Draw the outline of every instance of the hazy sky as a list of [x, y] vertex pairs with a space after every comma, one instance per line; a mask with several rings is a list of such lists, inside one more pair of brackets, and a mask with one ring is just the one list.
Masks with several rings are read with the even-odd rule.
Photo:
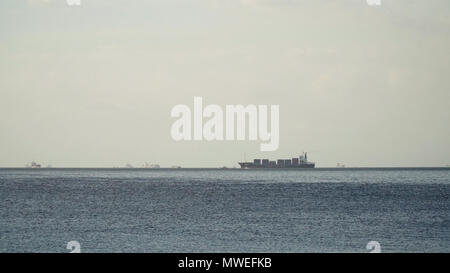
[[[352, 166], [446, 166], [450, 160], [450, 1], [398, 0], [382, 0], [382, 6], [370, 6], [363, 0], [324, 1], [276, 0], [166, 0], [152, 1], [100, 0], [82, 0], [79, 7], [68, 6], [65, 0], [1, 0], [0, 8], [0, 167], [23, 166], [32, 160], [57, 167], [100, 167], [123, 166], [127, 163], [138, 166], [146, 162], [169, 166], [201, 167], [232, 166], [244, 158], [289, 158], [307, 150], [318, 166], [335, 166], [337, 162]], [[170, 117], [171, 108], [178, 104], [193, 105], [193, 96], [202, 96], [205, 104], [280, 104], [280, 146], [276, 152], [259, 152], [259, 141], [229, 142], [176, 142], [171, 138], [170, 129], [175, 119]]]

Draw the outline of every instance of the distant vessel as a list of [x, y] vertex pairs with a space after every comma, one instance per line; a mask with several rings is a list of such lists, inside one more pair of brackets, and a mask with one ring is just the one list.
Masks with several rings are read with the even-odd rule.
[[34, 161], [30, 163], [32, 164], [27, 166], [27, 167], [32, 168], [41, 168], [41, 165], [36, 163], [36, 161], [35, 163]]
[[146, 163], [141, 167], [144, 168], [160, 168], [160, 165], [156, 164], [149, 164], [148, 162], [144, 162]]
[[251, 168], [249, 169], [258, 168], [315, 168], [315, 163], [311, 162], [308, 162], [307, 157], [307, 153], [304, 153], [297, 158], [287, 159], [279, 159], [276, 161], [271, 161], [268, 159], [254, 159], [253, 162], [239, 162], [240, 167], [244, 169]]

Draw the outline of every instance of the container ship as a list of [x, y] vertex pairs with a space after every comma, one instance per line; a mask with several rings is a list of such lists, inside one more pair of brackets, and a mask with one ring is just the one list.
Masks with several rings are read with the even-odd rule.
[[272, 161], [268, 159], [254, 159], [253, 162], [237, 162], [243, 169], [266, 168], [315, 168], [315, 162], [308, 162], [307, 157], [307, 153], [304, 153], [297, 158], [287, 159], [279, 159], [275, 161]]

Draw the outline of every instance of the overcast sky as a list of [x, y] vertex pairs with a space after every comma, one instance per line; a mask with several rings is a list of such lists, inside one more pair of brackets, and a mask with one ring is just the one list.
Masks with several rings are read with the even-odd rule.
[[[0, 167], [23, 166], [32, 160], [57, 167], [100, 167], [123, 166], [128, 163], [138, 167], [146, 162], [168, 166], [203, 167], [233, 166], [245, 158], [290, 158], [306, 150], [318, 167], [334, 166], [339, 162], [352, 166], [444, 166], [450, 163], [450, 1], [382, 0], [382, 6], [368, 6], [365, 0], [322, 1], [278, 0], [162, 0], [156, 1], [82, 0], [79, 7], [68, 6], [65, 0], [1, 0], [0, 8]], [[175, 119], [170, 117], [171, 108], [178, 104], [193, 105], [193, 96], [203, 96], [203, 104], [280, 104], [280, 146], [276, 152], [259, 152], [259, 141], [229, 142], [176, 142], [171, 138], [170, 129]]]

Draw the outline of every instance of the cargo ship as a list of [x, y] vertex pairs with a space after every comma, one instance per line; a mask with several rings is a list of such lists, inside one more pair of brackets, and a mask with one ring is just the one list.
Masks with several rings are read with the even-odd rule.
[[32, 163], [30, 164], [25, 165], [25, 168], [41, 168], [41, 165], [36, 163], [37, 162], [32, 161], [34, 162], [30, 162]]
[[308, 162], [307, 157], [307, 153], [304, 153], [297, 158], [287, 159], [279, 159], [275, 161], [272, 161], [268, 159], [254, 159], [253, 162], [238, 162], [238, 163], [242, 169], [268, 168], [315, 168], [315, 162]]

